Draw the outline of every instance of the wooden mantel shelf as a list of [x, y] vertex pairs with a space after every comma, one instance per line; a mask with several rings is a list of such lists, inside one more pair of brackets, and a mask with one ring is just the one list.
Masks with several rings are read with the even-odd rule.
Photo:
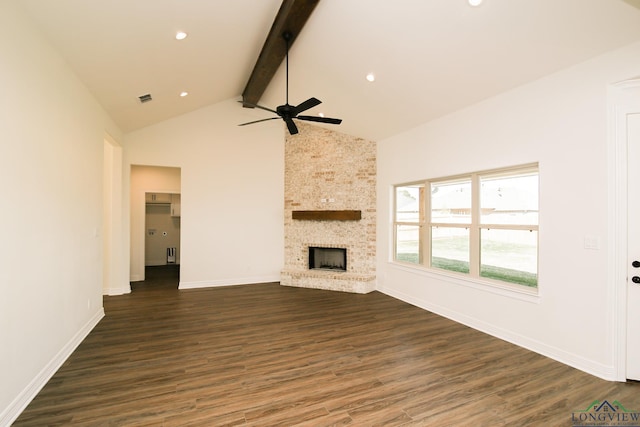
[[304, 210], [294, 211], [292, 213], [292, 219], [297, 220], [339, 220], [343, 221], [354, 220], [361, 220], [361, 210]]

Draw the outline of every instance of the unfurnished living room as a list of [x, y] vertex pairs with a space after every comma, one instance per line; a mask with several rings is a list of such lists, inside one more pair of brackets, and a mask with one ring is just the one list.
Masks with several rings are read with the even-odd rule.
[[0, 313], [0, 426], [86, 425], [97, 426], [324, 426], [332, 425], [465, 426], [634, 426], [640, 422], [640, 226], [640, 203], [640, 2], [636, 0], [185, 0], [0, 0], [0, 127], [2, 135], [3, 226]]

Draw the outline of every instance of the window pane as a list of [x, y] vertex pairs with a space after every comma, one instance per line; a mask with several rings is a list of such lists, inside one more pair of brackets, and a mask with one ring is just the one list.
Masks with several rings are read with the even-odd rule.
[[422, 201], [424, 185], [412, 185], [408, 186], [404, 186], [396, 187], [396, 222], [417, 222], [421, 221], [423, 215], [421, 215], [423, 204]]
[[537, 247], [538, 235], [537, 231], [520, 230], [485, 229], [481, 231], [481, 256], [480, 276], [493, 279], [537, 288]]
[[431, 221], [435, 223], [458, 223], [467, 224], [471, 222], [471, 181], [455, 181], [457, 182], [439, 183], [431, 183]]
[[434, 267], [457, 272], [469, 273], [469, 230], [465, 228], [443, 227], [431, 227], [432, 234], [431, 247], [431, 266]]
[[420, 262], [420, 247], [419, 243], [420, 231], [420, 226], [396, 225], [396, 248], [395, 259], [399, 261], [409, 262], [419, 264]]
[[495, 177], [481, 178], [481, 190], [480, 194], [481, 204], [481, 224], [505, 224], [538, 225], [538, 173], [504, 177]]

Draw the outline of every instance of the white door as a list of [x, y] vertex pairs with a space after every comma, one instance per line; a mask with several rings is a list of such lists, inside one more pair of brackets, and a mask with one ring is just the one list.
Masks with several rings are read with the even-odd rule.
[[626, 129], [627, 133], [628, 161], [628, 179], [627, 183], [628, 193], [628, 231], [627, 240], [628, 244], [627, 297], [627, 327], [626, 378], [634, 380], [640, 380], [640, 110], [636, 113], [627, 115], [627, 124]]

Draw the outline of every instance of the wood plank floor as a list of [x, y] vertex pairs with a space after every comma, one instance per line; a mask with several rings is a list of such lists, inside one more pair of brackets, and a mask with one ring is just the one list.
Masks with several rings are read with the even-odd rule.
[[610, 383], [376, 292], [363, 295], [284, 287], [277, 283], [178, 291], [176, 270], [161, 268], [149, 269], [146, 282], [135, 285], [132, 294], [104, 298], [106, 317], [102, 320], [16, 421], [14, 426], [294, 426], [572, 426], [571, 413], [587, 408], [594, 400], [620, 401], [627, 409], [640, 410], [640, 383]]

